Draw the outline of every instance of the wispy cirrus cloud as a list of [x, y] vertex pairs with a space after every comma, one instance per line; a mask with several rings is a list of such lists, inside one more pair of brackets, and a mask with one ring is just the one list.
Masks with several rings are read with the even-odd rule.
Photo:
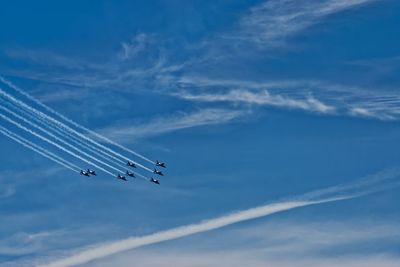
[[[388, 244], [397, 243], [400, 235], [400, 226], [398, 222], [371, 221], [365, 220], [329, 221], [317, 221], [295, 222], [287, 220], [273, 220], [237, 229], [224, 230], [214, 234], [192, 237], [186, 242], [170, 243], [168, 247], [162, 245], [155, 248], [146, 248], [136, 252], [132, 251], [124, 253], [88, 264], [88, 266], [114, 265], [121, 266], [126, 265], [134, 260], [139, 266], [162, 266], [166, 262], [178, 267], [191, 266], [253, 266], [303, 267], [308, 266], [335, 266], [340, 265], [352, 267], [378, 266], [391, 267], [400, 263], [400, 259], [394, 251], [386, 251], [381, 248]], [[383, 246], [378, 249], [377, 244]]]
[[95, 61], [83, 58], [80, 56], [70, 56], [53, 52], [37, 50], [33, 50], [28, 48], [14, 48], [4, 51], [5, 56], [17, 62], [22, 61], [24, 65], [28, 64], [29, 68], [23, 68], [0, 66], [2, 74], [16, 76], [38, 81], [54, 85], [60, 85], [88, 89], [108, 89], [108, 90], [129, 92], [131, 87], [134, 85], [138, 88], [145, 85], [149, 86], [153, 82], [155, 74], [164, 73], [175, 71], [176, 65], [169, 66], [166, 62], [166, 53], [163, 47], [164, 42], [152, 34], [138, 33], [126, 41], [121, 42], [118, 49], [110, 53], [101, 60]]
[[161, 134], [189, 128], [227, 123], [239, 118], [248, 114], [248, 111], [228, 109], [208, 108], [189, 113], [183, 113], [183, 112], [172, 115], [159, 117], [149, 121], [148, 123], [142, 124], [136, 124], [133, 126], [123, 126], [130, 123], [125, 121], [124, 125], [117, 125], [98, 130], [98, 131], [112, 139], [122, 142], [130, 142], [141, 139], [145, 137], [149, 137]]
[[308, 96], [303, 99], [297, 99], [291, 98], [281, 95], [272, 95], [267, 90], [255, 91], [236, 89], [223, 93], [205, 93], [195, 94], [183, 91], [175, 93], [173, 95], [186, 100], [208, 102], [225, 102], [244, 103], [249, 104], [270, 106], [274, 107], [292, 109], [299, 109], [309, 111], [313, 111], [321, 113], [330, 113], [334, 112], [335, 108], [325, 104], [312, 96]]
[[110, 259], [91, 263], [86, 265], [91, 267], [110, 266], [125, 266], [134, 263], [144, 267], [163, 267], [167, 261], [171, 266], [182, 267], [207, 267], [211, 266], [228, 267], [240, 267], [244, 266], [261, 267], [269, 266], [280, 267], [330, 267], [335, 266], [358, 267], [398, 267], [400, 263], [400, 259], [396, 256], [383, 254], [373, 255], [338, 257], [326, 257], [326, 256], [311, 258], [296, 258], [280, 259], [268, 258], [264, 255], [262, 255], [262, 251], [254, 251], [245, 249], [229, 251], [216, 251], [212, 252], [208, 251], [186, 252], [183, 247], [181, 251], [176, 250], [172, 251], [168, 250], [164, 250], [142, 251], [139, 253], [124, 254]]
[[186, 225], [170, 229], [139, 237], [131, 237], [121, 240], [85, 249], [69, 257], [46, 264], [41, 264], [41, 266], [54, 267], [64, 267], [87, 263], [99, 259], [129, 250], [149, 245], [177, 239], [195, 234], [207, 232], [225, 227], [233, 224], [267, 216], [277, 213], [307, 206], [340, 201], [356, 198], [391, 188], [399, 185], [398, 181], [399, 169], [383, 171], [372, 176], [368, 176], [354, 183], [346, 185], [342, 185], [315, 191], [289, 200], [264, 205], [203, 221], [199, 223]]
[[133, 36], [129, 42], [121, 42], [121, 45], [122, 49], [120, 52], [120, 58], [123, 60], [127, 60], [134, 57], [139, 53], [145, 51], [147, 47], [151, 44], [151, 38], [150, 36], [143, 33], [140, 33], [134, 36]]
[[[155, 34], [139, 33], [127, 40], [120, 43], [120, 49], [111, 55], [109, 59], [103, 62], [91, 63], [63, 56], [26, 50], [14, 50], [7, 55], [19, 59], [25, 59], [35, 64], [51, 66], [43, 71], [18, 71], [19, 75], [51, 83], [77, 87], [81, 90], [68, 89], [58, 94], [41, 92], [43, 100], [56, 102], [79, 98], [82, 87], [86, 97], [90, 97], [88, 89], [106, 88], [112, 90], [128, 92], [145, 90], [147, 92], [170, 95], [193, 102], [212, 103], [235, 103], [268, 106], [285, 109], [295, 109], [324, 114], [337, 114], [386, 120], [397, 120], [400, 116], [399, 95], [382, 93], [379, 98], [371, 91], [355, 89], [354, 86], [338, 86], [318, 81], [306, 81], [298, 80], [280, 81], [268, 80], [261, 82], [257, 80], [227, 80], [210, 77], [202, 68], [214, 60], [216, 55], [222, 56], [225, 63], [236, 60], [244, 50], [237, 54], [235, 48], [244, 44], [248, 48], [249, 43], [265, 48], [282, 48], [288, 39], [305, 31], [311, 26], [321, 22], [328, 16], [353, 8], [358, 8], [376, 1], [377, 0], [326, 0], [317, 2], [308, 0], [287, 0], [283, 1], [271, 0], [254, 6], [240, 17], [236, 26], [230, 31], [206, 37], [204, 41], [205, 47], [189, 48], [181, 48], [183, 57], [174, 58], [167, 49], [169, 40], [161, 40]], [[129, 132], [137, 132], [136, 136], [144, 136], [146, 131], [158, 133], [171, 131], [168, 127], [160, 125], [162, 130], [151, 129], [151, 124], [155, 127], [160, 123], [155, 120], [147, 125], [141, 130], [136, 127], [124, 127], [115, 130], [121, 139]], [[188, 128], [185, 124], [173, 123], [172, 129]], [[199, 125], [205, 124], [204, 117], [197, 117]], [[227, 109], [222, 104], [219, 109]], [[229, 65], [224, 71], [229, 72]], [[205, 86], [210, 90], [203, 90]], [[217, 38], [222, 36], [227, 38]]]
[[400, 95], [396, 92], [392, 90], [381, 90], [378, 95], [370, 88], [362, 88], [352, 85], [334, 84], [316, 80], [283, 80], [257, 81], [212, 79], [203, 77], [188, 77], [183, 77], [177, 81], [178, 85], [175, 92], [170, 93], [173, 96], [193, 102], [218, 103], [222, 104], [227, 103], [266, 106], [287, 109], [295, 109], [313, 112], [323, 114], [334, 114], [347, 116], [371, 118], [382, 120], [400, 120]]
[[299, 1], [293, 0], [271, 0], [258, 5], [250, 9], [247, 15], [243, 16], [240, 22], [240, 30], [237, 36], [244, 41], [250, 41], [265, 47], [276, 47], [285, 45], [286, 39], [300, 33], [309, 27], [319, 22], [325, 17], [348, 9], [358, 7], [375, 1], [377, 0], [331, 0], [317, 1], [303, 0]]
[[61, 233], [57, 232], [45, 232], [29, 233], [21, 232], [9, 237], [5, 239], [0, 240], [0, 255], [4, 255], [11, 256], [31, 254], [40, 250], [45, 246], [44, 241], [48, 239], [53, 238], [59, 237]]
[[239, 18], [238, 26], [229, 31], [206, 37], [201, 43], [206, 44], [195, 48], [180, 47], [181, 54], [178, 58], [171, 55], [170, 47], [174, 40], [161, 39], [154, 34], [146, 33], [138, 33], [127, 40], [120, 43], [120, 48], [109, 56], [108, 59], [97, 62], [92, 62], [72, 56], [68, 56], [46, 51], [37, 51], [26, 48], [18, 48], [8, 49], [5, 53], [8, 57], [18, 60], [22, 60], [38, 67], [38, 71], [22, 69], [17, 70], [5, 68], [2, 74], [9, 74], [46, 82], [71, 86], [90, 88], [106, 88], [116, 90], [126, 90], [130, 86], [135, 86], [145, 85], [149, 88], [155, 87], [159, 89], [158, 85], [164, 81], [166, 73], [176, 75], [176, 71], [187, 71], [188, 68], [209, 63], [210, 55], [215, 59], [216, 54], [225, 58], [228, 54], [230, 59], [236, 56], [225, 52], [227, 46], [231, 48], [227, 51], [233, 52], [237, 46], [243, 42], [247, 43], [251, 42], [264, 47], [276, 47], [284, 43], [286, 39], [294, 35], [299, 34], [328, 15], [367, 4], [377, 0], [326, 0], [318, 2], [307, 0], [298, 1], [292, 0], [281, 1], [277, 0], [270, 0], [253, 7]]

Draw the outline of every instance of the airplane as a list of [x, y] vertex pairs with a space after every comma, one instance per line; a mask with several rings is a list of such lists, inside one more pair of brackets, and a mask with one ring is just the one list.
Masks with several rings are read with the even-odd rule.
[[156, 174], [163, 176], [165, 175], [160, 171], [156, 169], [154, 169], [153, 173]]
[[89, 173], [83, 170], [82, 171], [81, 169], [80, 174], [88, 177], [91, 175]]
[[160, 185], [160, 184], [159, 180], [153, 179], [155, 178], [151, 178], [150, 181], [150, 182]]
[[128, 171], [126, 171], [126, 175], [130, 176], [131, 177], [135, 177], [134, 173], [132, 173]]
[[128, 160], [127, 165], [131, 167], [136, 168], [136, 164], [130, 161], [129, 162]]
[[161, 162], [160, 163], [157, 159], [156, 163], [156, 167], [157, 166], [161, 167], [166, 168], [166, 167], [165, 163]]
[[117, 179], [121, 179], [122, 180], [127, 181], [126, 177], [125, 176], [121, 176], [119, 173], [117, 176]]
[[94, 170], [87, 169], [87, 173], [90, 175], [92, 175], [97, 176], [97, 175]]

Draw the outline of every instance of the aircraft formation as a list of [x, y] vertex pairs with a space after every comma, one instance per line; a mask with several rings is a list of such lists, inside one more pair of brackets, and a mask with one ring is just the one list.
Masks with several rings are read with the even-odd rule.
[[[159, 168], [166, 168], [166, 163], [158, 161], [154, 161], [103, 136], [81, 125], [59, 113], [41, 102], [7, 80], [0, 76], [0, 133], [29, 149], [76, 173], [86, 177], [101, 176], [105, 174], [122, 181], [128, 181], [128, 178], [141, 178], [149, 182], [159, 185], [160, 181], [151, 175], [165, 176]], [[155, 168], [148, 168], [145, 163], [150, 164]], [[82, 169], [82, 161], [88, 168]], [[144, 171], [148, 172], [149, 176], [143, 175]]]
[[[94, 171], [87, 169], [89, 170], [85, 171], [81, 170], [81, 175], [89, 176], [93, 174], [93, 175], [97, 175], [96, 174]], [[118, 173], [116, 177], [118, 179], [125, 181], [125, 182], [129, 180], [125, 176]], [[150, 177], [149, 181], [155, 184], [160, 184], [160, 180], [155, 179], [152, 177]], [[157, 160], [155, 164], [156, 166], [160, 166], [164, 168], [166, 168], [165, 163], [161, 162], [160, 162]], [[134, 178], [136, 177], [134, 173], [127, 170], [125, 174], [130, 177]], [[136, 164], [128, 160], [129, 161], [125, 164], [129, 166], [129, 167], [136, 168]], [[158, 175], [164, 176], [164, 174], [160, 171], [156, 169], [152, 172]]]
[[[134, 173], [127, 170], [125, 174], [126, 174], [126, 176], [122, 175], [119, 172], [116, 176], [116, 178], [124, 181], [128, 181], [126, 177], [127, 176], [134, 178], [136, 177]], [[89, 177], [92, 176], [97, 176], [96, 172], [94, 170], [88, 169], [86, 171], [81, 169], [80, 174], [81, 175]], [[155, 166], [160, 166], [158, 167], [166, 168], [166, 164], [157, 160], [155, 164]], [[150, 176], [149, 181], [155, 184], [160, 185], [160, 181], [151, 177]], [[133, 168], [136, 168], [136, 164], [128, 160], [126, 165]], [[162, 176], [164, 176], [165, 175], [161, 172], [163, 171], [158, 170], [155, 168], [153, 172], [155, 174]]]

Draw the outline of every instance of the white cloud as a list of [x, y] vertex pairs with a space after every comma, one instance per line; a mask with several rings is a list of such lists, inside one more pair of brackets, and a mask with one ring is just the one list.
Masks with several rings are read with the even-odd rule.
[[[177, 239], [185, 236], [217, 229], [231, 224], [264, 216], [291, 209], [316, 204], [321, 202], [306, 201], [292, 202], [284, 202], [262, 206], [220, 217], [206, 221], [197, 224], [187, 225], [141, 237], [133, 237], [87, 249], [69, 257], [43, 265], [41, 266], [54, 267], [64, 267], [87, 263], [93, 260], [101, 258], [132, 249], [147, 245], [159, 243], [165, 241]], [[335, 200], [327, 200], [331, 202]]]
[[[224, 109], [210, 109], [212, 108], [200, 110], [192, 113], [179, 113], [175, 115], [157, 118], [145, 124], [132, 126], [123, 126], [117, 125], [97, 131], [103, 134], [114, 140], [117, 140], [121, 142], [131, 142], [142, 138], [184, 129], [209, 125], [213, 125], [230, 122], [248, 113], [244, 111]], [[129, 122], [124, 124], [130, 124]]]
[[47, 242], [51, 239], [59, 238], [64, 232], [52, 231], [54, 232], [43, 232], [31, 233], [19, 232], [8, 238], [0, 240], [0, 255], [24, 255], [34, 253], [39, 251], [43, 249], [46, 245], [46, 240]]
[[396, 257], [392, 257], [387, 255], [376, 255], [372, 256], [368, 255], [360, 257], [348, 258], [344, 257], [330, 258], [302, 259], [282, 259], [278, 260], [272, 259], [265, 259], [258, 253], [243, 251], [209, 252], [186, 253], [183, 251], [156, 251], [150, 252], [135, 253], [131, 256], [124, 255], [110, 260], [91, 263], [86, 266], [90, 267], [103, 266], [129, 266], [133, 264], [144, 267], [165, 267], [167, 262], [168, 266], [181, 267], [241, 267], [245, 266], [258, 267], [265, 267], [269, 266], [280, 267], [332, 267], [336, 266], [355, 267], [398, 267], [400, 263], [400, 259]]
[[274, 107], [288, 109], [298, 109], [315, 112], [323, 114], [334, 114], [358, 117], [367, 117], [382, 120], [400, 120], [400, 94], [389, 90], [381, 89], [378, 95], [370, 88], [362, 88], [350, 85], [336, 84], [315, 80], [274, 80], [268, 81], [234, 80], [214, 79], [202, 77], [189, 77], [180, 78], [177, 82], [181, 89], [175, 92], [169, 93], [173, 96], [191, 101], [202, 102], [224, 102], [271, 106]]
[[136, 56], [139, 53], [145, 50], [147, 45], [150, 43], [150, 36], [149, 36], [144, 33], [139, 33], [141, 34], [138, 34], [133, 37], [132, 38], [130, 42], [121, 42], [122, 50], [120, 54], [121, 59], [126, 60]]
[[[295, 223], [287, 221], [269, 221], [263, 224], [248, 228], [243, 228], [234, 230], [229, 234], [238, 238], [240, 243], [253, 244], [259, 244], [254, 247], [258, 249], [261, 245], [263, 252], [271, 257], [278, 257], [290, 254], [300, 257], [315, 256], [323, 254], [337, 255], [339, 251], [342, 256], [357, 254], [363, 254], [363, 250], [367, 247], [372, 247], [374, 253], [381, 253], [384, 244], [390, 244], [399, 240], [400, 236], [400, 226], [399, 222], [388, 223], [377, 220], [365, 219], [364, 220], [356, 219], [357, 220], [318, 222], [306, 222], [299, 221]], [[348, 248], [343, 251], [343, 247]], [[248, 245], [247, 247], [253, 247]]]
[[251, 41], [269, 47], [274, 47], [283, 45], [288, 37], [291, 37], [301, 32], [312, 25], [317, 23], [323, 18], [327, 16], [347, 9], [352, 8], [375, 1], [376, 0], [327, 0], [321, 1], [299, 0], [270, 0], [254, 7], [250, 10], [249, 14], [243, 17], [241, 21], [241, 30], [238, 36], [246, 41]]
[[353, 267], [378, 266], [389, 267], [396, 266], [400, 263], [400, 259], [394, 250], [390, 251], [386, 249], [388, 244], [393, 248], [399, 242], [400, 232], [400, 224], [396, 222], [386, 222], [365, 220], [327, 221], [314, 222], [273, 220], [257, 224], [252, 224], [243, 228], [236, 227], [220, 231], [216, 233], [190, 237], [181, 242], [171, 242], [153, 247], [148, 247], [135, 251], [128, 251], [86, 263], [86, 266], [127, 266], [133, 262], [140, 266], [150, 266], [154, 267], [169, 265], [179, 267], [194, 266], [198, 267], [207, 266], [233, 267], [238, 266], [265, 266], [290, 267], [344, 266]]
[[398, 180], [398, 170], [389, 170], [383, 171], [372, 176], [368, 176], [352, 184], [337, 186], [316, 191], [298, 197], [294, 200], [283, 201], [252, 208], [227, 215], [218, 217], [195, 224], [186, 225], [170, 229], [139, 237], [130, 237], [125, 239], [90, 247], [77, 252], [66, 258], [43, 264], [40, 266], [55, 267], [64, 267], [87, 263], [91, 261], [109, 256], [129, 250], [153, 244], [157, 244], [166, 241], [173, 240], [200, 233], [207, 232], [225, 227], [237, 223], [267, 216], [280, 212], [307, 206], [339, 201], [353, 198], [394, 187], [400, 185], [392, 179]]
[[172, 242], [167, 245], [161, 245], [154, 247], [147, 247], [137, 251], [130, 251], [116, 255], [87, 264], [87, 266], [125, 266], [132, 262], [140, 266], [164, 266], [167, 261], [169, 265], [178, 267], [189, 266], [217, 266], [221, 267], [252, 266], [303, 267], [335, 266], [362, 267], [377, 266], [390, 267], [400, 265], [400, 258], [394, 251], [390, 252], [386, 249], [385, 245], [397, 244], [400, 236], [400, 224], [396, 222], [386, 222], [356, 219], [345, 221], [303, 221], [271, 220], [241, 228], [226, 229], [217, 233], [187, 238], [184, 242]]
[[392, 119], [392, 117], [383, 116], [379, 116], [379, 115], [373, 112], [372, 111], [362, 107], [354, 107], [353, 109], [352, 107], [349, 113], [350, 115], [357, 116], [377, 118], [384, 119]]
[[205, 93], [193, 94], [182, 91], [172, 95], [185, 99], [194, 101], [215, 102], [239, 102], [249, 104], [261, 105], [292, 109], [298, 109], [323, 113], [330, 113], [334, 112], [334, 107], [329, 106], [311, 96], [308, 96], [303, 99], [296, 99], [280, 95], [272, 95], [266, 90], [252, 91], [248, 90], [237, 89], [231, 90], [225, 93]]

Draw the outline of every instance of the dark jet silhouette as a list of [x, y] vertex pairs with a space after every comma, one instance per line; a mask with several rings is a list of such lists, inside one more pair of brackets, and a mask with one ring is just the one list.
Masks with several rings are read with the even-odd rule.
[[82, 171], [81, 169], [80, 174], [88, 177], [91, 175], [89, 173], [83, 170]]
[[136, 168], [136, 164], [130, 161], [129, 162], [128, 160], [127, 165], [133, 168]]
[[94, 170], [87, 169], [87, 173], [90, 175], [92, 175], [97, 176], [97, 175]]
[[127, 171], [126, 170], [126, 175], [127, 175], [131, 177], [135, 177], [134, 173]]
[[157, 159], [156, 163], [156, 167], [157, 166], [161, 167], [166, 168], [166, 167], [165, 163], [161, 162], [160, 163]]
[[159, 180], [153, 179], [155, 178], [151, 178], [150, 181], [150, 182], [160, 185], [160, 184]]
[[117, 176], [117, 180], [118, 179], [122, 180], [127, 181], [126, 177], [125, 176], [121, 176], [119, 173]]
[[156, 169], [154, 169], [153, 173], [158, 175], [163, 176], [164, 174], [160, 171]]

